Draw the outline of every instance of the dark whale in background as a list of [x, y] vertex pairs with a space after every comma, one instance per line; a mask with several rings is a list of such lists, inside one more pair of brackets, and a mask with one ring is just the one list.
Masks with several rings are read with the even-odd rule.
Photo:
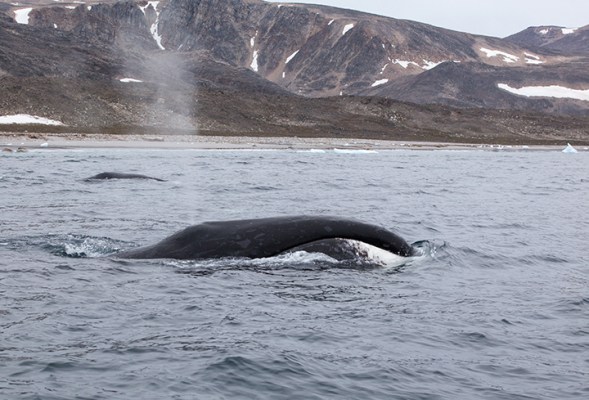
[[353, 220], [331, 217], [292, 216], [271, 218], [243, 220], [207, 222], [189, 227], [155, 244], [118, 253], [115, 257], [133, 259], [149, 259], [166, 258], [186, 260], [230, 257], [243, 258], [264, 258], [301, 250], [324, 253], [338, 259], [343, 259], [342, 254], [346, 252], [342, 245], [350, 240], [371, 245], [397, 256], [406, 257], [415, 255], [415, 249], [403, 239], [394, 233], [382, 227]]
[[85, 181], [105, 180], [114, 179], [146, 179], [164, 182], [165, 180], [157, 178], [139, 174], [128, 173], [108, 172], [104, 172], [85, 179]]

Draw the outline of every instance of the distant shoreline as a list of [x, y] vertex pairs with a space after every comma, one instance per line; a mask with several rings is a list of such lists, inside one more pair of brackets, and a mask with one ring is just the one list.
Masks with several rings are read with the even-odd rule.
[[[399, 150], [403, 149], [424, 150], [433, 150], [437, 149], [456, 150], [476, 149], [481, 150], [556, 150], [563, 149], [567, 143], [560, 145], [513, 145], [415, 141], [397, 141], [368, 139], [336, 138], [266, 137], [238, 136], [173, 135], [123, 135], [101, 134], [54, 134], [24, 133], [0, 133], [0, 150], [7, 152], [20, 150], [24, 151], [34, 149], [161, 149], [234, 150], [325, 150], [339, 149], [360, 150]], [[587, 150], [587, 146], [578, 146], [578, 150]]]

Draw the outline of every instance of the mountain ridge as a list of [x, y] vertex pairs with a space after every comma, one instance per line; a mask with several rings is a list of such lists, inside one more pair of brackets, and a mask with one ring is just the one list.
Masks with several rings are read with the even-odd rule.
[[[416, 114], [425, 115], [430, 104], [437, 103], [451, 114], [457, 114], [451, 109], [475, 109], [463, 115], [488, 114], [501, 121], [494, 129], [499, 129], [519, 113], [527, 113], [553, 127], [551, 114], [584, 119], [589, 109], [589, 102], [575, 99], [531, 98], [514, 93], [521, 87], [558, 85], [572, 89], [589, 89], [587, 59], [569, 44], [566, 51], [555, 51], [556, 38], [550, 45], [534, 43], [524, 35], [503, 39], [463, 33], [416, 22], [324, 6], [267, 3], [260, 0], [171, 0], [167, 1], [112, 2], [30, 7], [27, 24], [15, 22], [14, 7], [2, 7], [5, 17], [0, 19], [0, 87], [14, 91], [19, 79], [25, 86], [42, 77], [55, 83], [45, 87], [42, 98], [71, 97], [103, 117], [90, 119], [112, 119], [112, 126], [140, 126], [143, 121], [135, 113], [160, 113], [161, 118], [151, 117], [145, 120], [146, 125], [160, 124], [190, 131], [218, 130], [293, 131], [315, 124], [338, 134], [347, 128], [359, 132], [361, 127], [353, 121], [353, 115], [368, 118], [366, 113], [343, 115], [332, 108], [337, 104], [346, 109], [363, 97], [390, 99], [389, 107], [413, 107]], [[321, 100], [321, 107], [348, 124], [319, 123], [323, 117], [306, 109], [312, 100]], [[16, 112], [32, 101], [11, 92], [10, 101], [0, 102], [0, 112]], [[255, 107], [256, 98], [266, 106], [274, 102], [291, 111], [277, 118]], [[383, 107], [382, 118], [371, 132], [401, 132], [387, 118]], [[223, 123], [224, 114], [209, 103], [215, 99], [222, 103], [230, 117]], [[584, 136], [576, 121], [571, 121], [576, 139]], [[81, 92], [82, 96], [60, 93], [60, 86]], [[427, 120], [425, 131], [434, 132], [433, 114]], [[78, 115], [69, 122], [82, 127], [84, 119]], [[583, 37], [585, 28], [567, 38]], [[122, 79], [141, 81], [144, 87], [137, 83], [122, 83]], [[233, 106], [223, 96], [245, 106]], [[496, 112], [490, 109], [513, 111]]]

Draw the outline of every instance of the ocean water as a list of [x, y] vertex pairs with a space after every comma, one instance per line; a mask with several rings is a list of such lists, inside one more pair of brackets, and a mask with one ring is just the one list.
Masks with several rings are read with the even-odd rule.
[[[589, 399], [589, 153], [457, 151], [382, 151], [378, 153], [267, 151], [123, 150], [44, 150], [0, 155], [0, 399]], [[410, 242], [422, 242], [425, 254], [397, 267], [341, 264], [322, 255], [301, 253], [262, 260], [120, 260], [112, 256], [117, 250], [153, 243], [186, 226], [208, 220], [223, 220], [301, 214], [328, 215], [354, 218], [391, 228]], [[166, 182], [143, 180], [83, 181], [87, 177], [103, 171], [135, 172], [165, 178]]]

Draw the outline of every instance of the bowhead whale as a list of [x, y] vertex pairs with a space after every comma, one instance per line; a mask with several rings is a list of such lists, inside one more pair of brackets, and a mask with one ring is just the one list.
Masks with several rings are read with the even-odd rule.
[[409, 257], [415, 255], [415, 249], [403, 239], [394, 233], [382, 227], [354, 220], [320, 216], [291, 216], [271, 218], [207, 222], [189, 227], [174, 234], [155, 244], [117, 253], [115, 257], [131, 259], [151, 259], [166, 258], [186, 260], [230, 257], [243, 258], [266, 258], [293, 251], [303, 250], [313, 252], [320, 252], [340, 259], [344, 248], [342, 244], [349, 240], [370, 245], [399, 257]]
[[165, 180], [157, 178], [144, 175], [140, 174], [129, 173], [107, 172], [103, 172], [87, 178], [84, 181], [104, 180], [115, 179], [147, 179], [152, 180], [159, 181], [163, 182]]

